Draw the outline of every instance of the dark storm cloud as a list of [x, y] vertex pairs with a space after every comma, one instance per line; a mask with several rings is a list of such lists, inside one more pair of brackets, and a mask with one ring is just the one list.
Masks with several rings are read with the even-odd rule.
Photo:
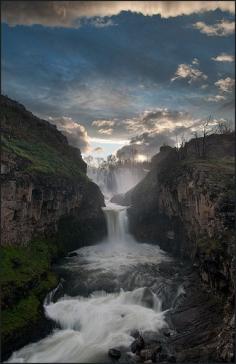
[[[217, 24], [222, 18], [232, 23], [233, 11], [226, 13], [226, 7], [233, 9], [232, 4], [216, 3], [220, 10], [199, 12], [216, 6], [205, 2], [183, 3], [181, 7], [172, 2], [158, 9], [152, 3], [144, 2], [140, 14], [134, 13], [138, 10], [125, 8], [124, 2], [117, 2], [117, 9], [110, 3], [107, 11], [101, 2], [91, 5], [87, 2], [27, 2], [21, 1], [13, 5], [8, 2], [4, 4], [9, 25], [2, 24], [2, 82], [3, 92], [26, 105], [30, 110], [44, 118], [59, 118], [63, 115], [84, 126], [91, 138], [126, 139], [145, 132], [161, 134], [181, 126], [175, 124], [182, 121], [188, 126], [193, 116], [195, 120], [218, 110], [218, 106], [231, 100], [232, 92], [222, 91], [233, 84], [228, 81], [234, 79], [234, 62], [219, 61], [223, 55], [232, 55], [234, 51], [234, 36], [230, 34], [224, 37], [208, 36], [192, 26], [200, 21], [210, 25]], [[115, 124], [99, 126], [92, 123], [100, 120], [111, 121]], [[15, 24], [31, 25], [36, 23], [42, 24], [29, 26], [11, 26]], [[189, 82], [193, 77], [198, 77], [198, 82]], [[136, 1], [128, 6], [138, 6]], [[178, 80], [171, 82], [172, 78], [178, 76]], [[190, 66], [183, 70], [180, 65]], [[228, 114], [234, 110], [225, 109]], [[175, 17], [179, 14], [191, 15]], [[52, 27], [53, 23], [62, 27]], [[126, 13], [120, 10], [133, 10]]]
[[70, 1], [2, 1], [2, 6], [3, 20], [12, 25], [20, 24], [25, 25], [40, 24], [48, 26], [75, 27], [79, 26], [78, 18], [87, 17], [103, 17], [117, 15], [123, 11], [128, 11], [140, 13], [146, 16], [159, 15], [164, 18], [174, 17], [182, 15], [188, 15], [194, 13], [200, 13], [218, 9], [232, 13], [235, 11], [233, 1], [172, 1], [155, 1], [157, 2], [146, 1]]

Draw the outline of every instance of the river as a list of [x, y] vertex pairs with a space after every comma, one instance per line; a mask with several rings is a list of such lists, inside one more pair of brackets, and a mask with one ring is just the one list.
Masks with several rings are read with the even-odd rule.
[[123, 359], [127, 363], [132, 355], [130, 351], [130, 345], [133, 341], [132, 332], [137, 329], [142, 333], [148, 331], [153, 331], [157, 332], [168, 326], [166, 319], [166, 314], [178, 297], [184, 293], [181, 277], [177, 271], [173, 274], [168, 275], [163, 267], [173, 266], [173, 260], [156, 245], [137, 243], [129, 233], [126, 208], [107, 201], [104, 211], [106, 218], [108, 230], [108, 237], [103, 241], [96, 245], [81, 248], [74, 252], [73, 256], [64, 258], [55, 268], [63, 278], [63, 296], [56, 299], [56, 290], [46, 297], [44, 306], [46, 316], [55, 322], [55, 329], [49, 336], [35, 343], [27, 345], [12, 355], [7, 362], [30, 363], [44, 362], [50, 363], [71, 362], [82, 363], [110, 362], [108, 350], [115, 347], [122, 349]]

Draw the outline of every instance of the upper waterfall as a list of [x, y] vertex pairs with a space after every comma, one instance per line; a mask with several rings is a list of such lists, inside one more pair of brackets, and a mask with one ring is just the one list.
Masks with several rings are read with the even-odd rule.
[[94, 181], [100, 188], [104, 195], [110, 198], [116, 194], [124, 193], [131, 189], [143, 179], [147, 172], [140, 164], [136, 164], [138, 165], [118, 166], [116, 167], [107, 165], [106, 167], [100, 166], [96, 167], [88, 165], [87, 172], [88, 177]]

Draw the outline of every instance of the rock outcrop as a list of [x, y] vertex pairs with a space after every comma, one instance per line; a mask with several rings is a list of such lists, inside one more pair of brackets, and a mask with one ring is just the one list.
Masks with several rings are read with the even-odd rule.
[[[104, 204], [103, 196], [98, 187], [86, 177], [86, 163], [83, 161], [79, 150], [68, 145], [66, 138], [51, 124], [34, 116], [21, 105], [5, 97], [2, 97], [2, 161], [1, 165], [2, 179], [2, 216], [1, 220], [2, 228], [2, 245], [9, 245], [15, 244], [19, 245], [26, 244], [35, 238], [53, 236], [58, 230], [60, 219], [69, 216], [79, 217], [82, 219], [81, 226], [84, 227], [85, 217], [88, 224], [96, 223], [96, 232], [98, 239], [105, 231], [105, 221], [101, 208]], [[86, 241], [84, 241], [85, 235], [81, 229], [81, 237], [77, 237], [78, 245], [89, 242], [89, 237], [86, 233]]]
[[[181, 258], [191, 260], [193, 265], [200, 275], [202, 281], [205, 286], [224, 300], [225, 308], [226, 336], [222, 335], [219, 341], [218, 348], [222, 347], [222, 341], [229, 338], [230, 324], [233, 319], [235, 283], [235, 278], [234, 213], [234, 133], [227, 135], [210, 135], [206, 141], [205, 155], [200, 158], [196, 146], [196, 140], [188, 142], [181, 151], [168, 147], [162, 147], [159, 154], [153, 157], [151, 170], [143, 180], [133, 189], [122, 196], [118, 196], [119, 202], [130, 206], [128, 210], [130, 227], [131, 231], [138, 240], [156, 243], [162, 248]], [[219, 349], [219, 360], [225, 360], [225, 352]], [[231, 341], [228, 345], [232, 348], [232, 328], [231, 331]], [[200, 146], [202, 141], [198, 140]]]

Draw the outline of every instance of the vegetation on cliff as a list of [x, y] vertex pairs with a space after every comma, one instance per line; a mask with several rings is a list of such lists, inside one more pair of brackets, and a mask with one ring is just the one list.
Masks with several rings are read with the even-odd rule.
[[81, 170], [81, 164], [76, 160], [72, 159], [68, 156], [66, 154], [60, 153], [54, 148], [41, 141], [32, 142], [29, 135], [29, 141], [12, 138], [2, 136], [2, 145], [3, 151], [10, 153], [14, 153], [16, 156], [25, 160], [24, 169], [23, 167], [22, 172], [29, 173], [38, 173], [46, 175], [53, 175], [61, 177], [74, 178], [78, 177], [86, 180], [87, 178], [86, 174]]
[[55, 126], [44, 120], [38, 118], [24, 108], [25, 107], [3, 96], [1, 98], [1, 119], [3, 152], [7, 152], [25, 161], [25, 164], [22, 164], [22, 172], [32, 172], [50, 175], [64, 176], [70, 178], [80, 177], [86, 178], [86, 164], [82, 159], [79, 149], [69, 146], [66, 138], [57, 130]]
[[[2, 342], [3, 354], [6, 355], [19, 346], [23, 342], [31, 339], [30, 334], [31, 328], [36, 328], [42, 321], [46, 325], [42, 305], [46, 295], [51, 289], [55, 288], [58, 283], [58, 277], [51, 270], [51, 264], [60, 252], [57, 245], [51, 241], [42, 240], [33, 242], [26, 246], [5, 246], [1, 248], [1, 283], [2, 327]], [[38, 334], [40, 335], [40, 329]]]

